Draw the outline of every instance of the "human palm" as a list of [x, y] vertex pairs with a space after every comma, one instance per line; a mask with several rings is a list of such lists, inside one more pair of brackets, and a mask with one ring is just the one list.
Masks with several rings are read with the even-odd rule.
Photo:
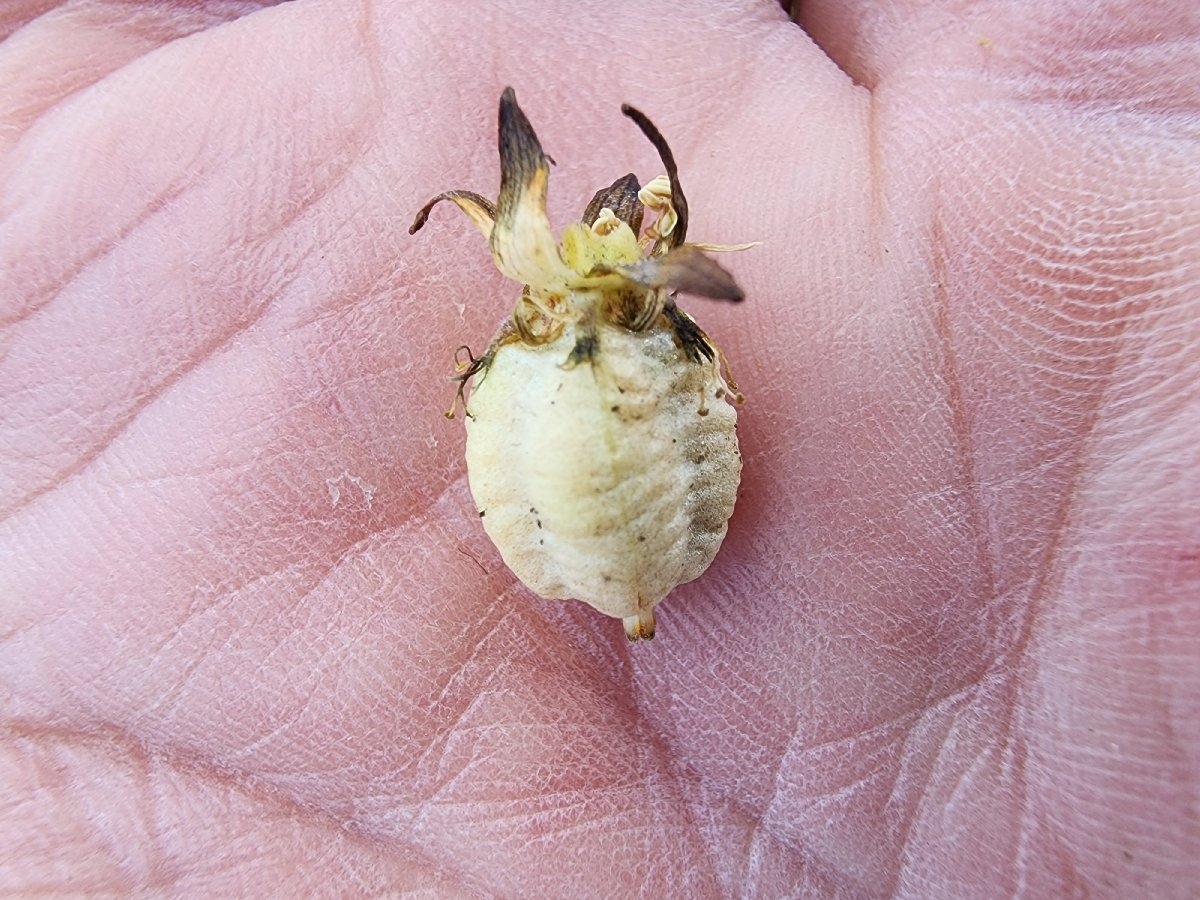
[[[272, 9], [73, 5], [41, 15], [0, 43], [0, 479], [0, 681], [5, 719], [1, 886], [6, 892], [139, 890], [230, 895], [422, 891], [434, 895], [1183, 895], [1198, 878], [1200, 418], [1200, 250], [1200, 21], [1181, 4], [804, 4], [803, 31], [767, 3], [452, 8], [432, 3], [351, 5], [299, 2]], [[746, 469], [728, 539], [710, 571], [663, 602], [655, 641], [630, 647], [617, 620], [529, 595], [486, 542], [465, 483], [461, 423], [444, 420], [453, 347], [484, 344], [516, 297], [469, 225], [446, 210], [414, 238], [405, 233], [417, 206], [448, 184], [496, 195], [495, 100], [511, 82], [551, 156], [550, 218], [561, 228], [618, 174], [658, 175], [654, 152], [618, 110], [628, 100], [656, 120], [679, 159], [696, 241], [763, 243], [724, 261], [749, 296], [740, 306], [682, 300], [727, 353], [747, 401], [738, 414]]]

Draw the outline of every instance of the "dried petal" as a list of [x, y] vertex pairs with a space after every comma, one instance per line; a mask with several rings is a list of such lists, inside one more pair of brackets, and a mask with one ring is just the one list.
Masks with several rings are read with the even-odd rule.
[[578, 274], [577, 283], [593, 286], [594, 281], [582, 277], [621, 271], [627, 266], [636, 264], [641, 258], [641, 249], [630, 227], [614, 217], [608, 220], [615, 227], [602, 229], [590, 228], [582, 223], [573, 223], [564, 230], [562, 241], [563, 254], [566, 261]]

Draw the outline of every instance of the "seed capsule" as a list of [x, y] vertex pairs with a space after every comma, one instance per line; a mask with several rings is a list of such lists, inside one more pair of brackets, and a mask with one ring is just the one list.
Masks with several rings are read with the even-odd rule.
[[[486, 236], [499, 269], [525, 286], [512, 314], [482, 354], [460, 363], [458, 396], [467, 412], [467, 477], [484, 526], [510, 568], [527, 587], [546, 599], [581, 599], [606, 615], [622, 619], [630, 640], [653, 638], [656, 606], [676, 586], [702, 575], [720, 547], [734, 506], [741, 469], [732, 399], [739, 400], [716, 345], [674, 301], [677, 291], [738, 302], [743, 296], [730, 274], [701, 251], [745, 249], [684, 243], [689, 214], [670, 149], [653, 124], [635, 108], [622, 108], [657, 148], [667, 173], [641, 188], [632, 173], [596, 193], [580, 221], [567, 227], [560, 243], [554, 239], [544, 208], [550, 162], [509, 87], [500, 100], [501, 190], [496, 204], [470, 191], [448, 191], [430, 200], [418, 213], [410, 232], [422, 228], [432, 207], [442, 199], [456, 203]], [[658, 218], [642, 230], [646, 210]]]

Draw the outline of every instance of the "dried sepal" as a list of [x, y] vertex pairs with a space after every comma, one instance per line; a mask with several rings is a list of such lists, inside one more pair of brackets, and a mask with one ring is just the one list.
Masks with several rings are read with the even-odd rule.
[[689, 359], [694, 363], [713, 362], [715, 354], [715, 346], [693, 318], [681, 309], [673, 301], [665, 305], [663, 313], [681, 348]]
[[629, 265], [618, 267], [598, 266], [595, 274], [618, 274], [630, 282], [648, 290], [663, 290], [737, 302], [745, 297], [729, 272], [690, 244], [670, 249], [666, 255], [649, 257]]
[[616, 180], [608, 187], [597, 192], [586, 207], [582, 217], [582, 223], [593, 227], [602, 212], [606, 208], [618, 219], [626, 223], [635, 235], [641, 232], [645, 208], [639, 197], [640, 190], [636, 174], [630, 173]]
[[[485, 370], [490, 360], [487, 356], [475, 357], [469, 346], [464, 344], [457, 347], [454, 354], [455, 372], [451, 379], [457, 383], [456, 393], [450, 407], [444, 414], [447, 419], [455, 419], [457, 409], [460, 402], [466, 415], [471, 418], [465, 395], [466, 386], [475, 375]], [[466, 355], [465, 361], [461, 358], [464, 351]]]
[[523, 342], [533, 347], [551, 341], [562, 331], [564, 324], [562, 320], [547, 314], [539, 304], [533, 301], [529, 288], [525, 288], [509, 323]]
[[621, 112], [633, 121], [657, 150], [666, 172], [670, 187], [670, 200], [676, 216], [676, 221], [669, 235], [664, 235], [663, 239], [668, 247], [678, 247], [684, 243], [688, 225], [688, 205], [679, 181], [678, 170], [673, 154], [665, 139], [645, 114], [628, 104], [622, 104]]
[[[465, 395], [466, 388], [477, 375], [481, 378], [485, 375], [499, 349], [505, 345], [523, 339], [513, 318], [505, 321], [489, 343], [483, 354], [478, 357], [474, 356], [468, 345], [460, 345], [454, 352], [455, 373], [450, 379], [458, 383], [455, 397], [449, 409], [443, 414], [450, 419], [455, 418], [457, 407], [461, 403], [465, 416], [473, 419]], [[461, 358], [465, 352], [466, 359]]]
[[518, 105], [512, 88], [506, 88], [501, 97], [499, 121], [499, 151], [501, 163], [501, 183], [495, 223], [490, 236], [489, 244], [498, 267], [514, 280], [546, 290], [567, 290], [576, 276], [562, 259], [546, 213], [546, 198], [549, 169], [549, 161], [529, 121]]
[[495, 204], [486, 198], [474, 192], [461, 190], [451, 190], [438, 195], [426, 203], [418, 212], [409, 230], [409, 234], [414, 234], [424, 226], [433, 207], [440, 202], [447, 200], [454, 202], [474, 223], [486, 239], [490, 238], [497, 212]]
[[[496, 265], [508, 276], [524, 284], [520, 331], [548, 333], [549, 328], [532, 329], [527, 326], [535, 320], [563, 321], [577, 315], [566, 299], [574, 293], [612, 294], [607, 306], [618, 313], [618, 320], [637, 331], [649, 326], [663, 310], [666, 294], [679, 291], [717, 299], [740, 300], [743, 295], [730, 274], [700, 251], [704, 249], [736, 249], [728, 246], [684, 244], [689, 213], [673, 154], [662, 135], [644, 114], [629, 105], [621, 107], [657, 149], [667, 174], [639, 188], [635, 174], [626, 174], [592, 196], [581, 222], [566, 228], [561, 243], [554, 238], [545, 209], [550, 161], [511, 88], [501, 94], [498, 142], [501, 161], [501, 190], [495, 204], [473, 191], [456, 190], [437, 195], [419, 211], [410, 232], [423, 227], [434, 204], [449, 199], [465, 212], [487, 237]], [[639, 240], [646, 209], [657, 214], [657, 219]], [[648, 255], [640, 250], [642, 239], [651, 243]]]

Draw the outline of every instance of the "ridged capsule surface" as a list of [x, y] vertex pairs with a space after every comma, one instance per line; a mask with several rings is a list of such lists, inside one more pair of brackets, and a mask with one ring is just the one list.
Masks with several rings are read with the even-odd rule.
[[741, 471], [734, 407], [723, 399], [728, 389], [715, 366], [689, 361], [665, 327], [639, 334], [613, 328], [599, 332], [594, 362], [565, 366], [577, 339], [571, 331], [537, 348], [516, 343], [500, 348], [471, 395], [467, 447], [468, 478], [485, 527], [509, 567], [531, 590], [548, 599], [582, 598], [605, 615], [626, 619], [650, 609], [679, 584], [695, 579], [707, 568], [721, 545], [734, 504]]

